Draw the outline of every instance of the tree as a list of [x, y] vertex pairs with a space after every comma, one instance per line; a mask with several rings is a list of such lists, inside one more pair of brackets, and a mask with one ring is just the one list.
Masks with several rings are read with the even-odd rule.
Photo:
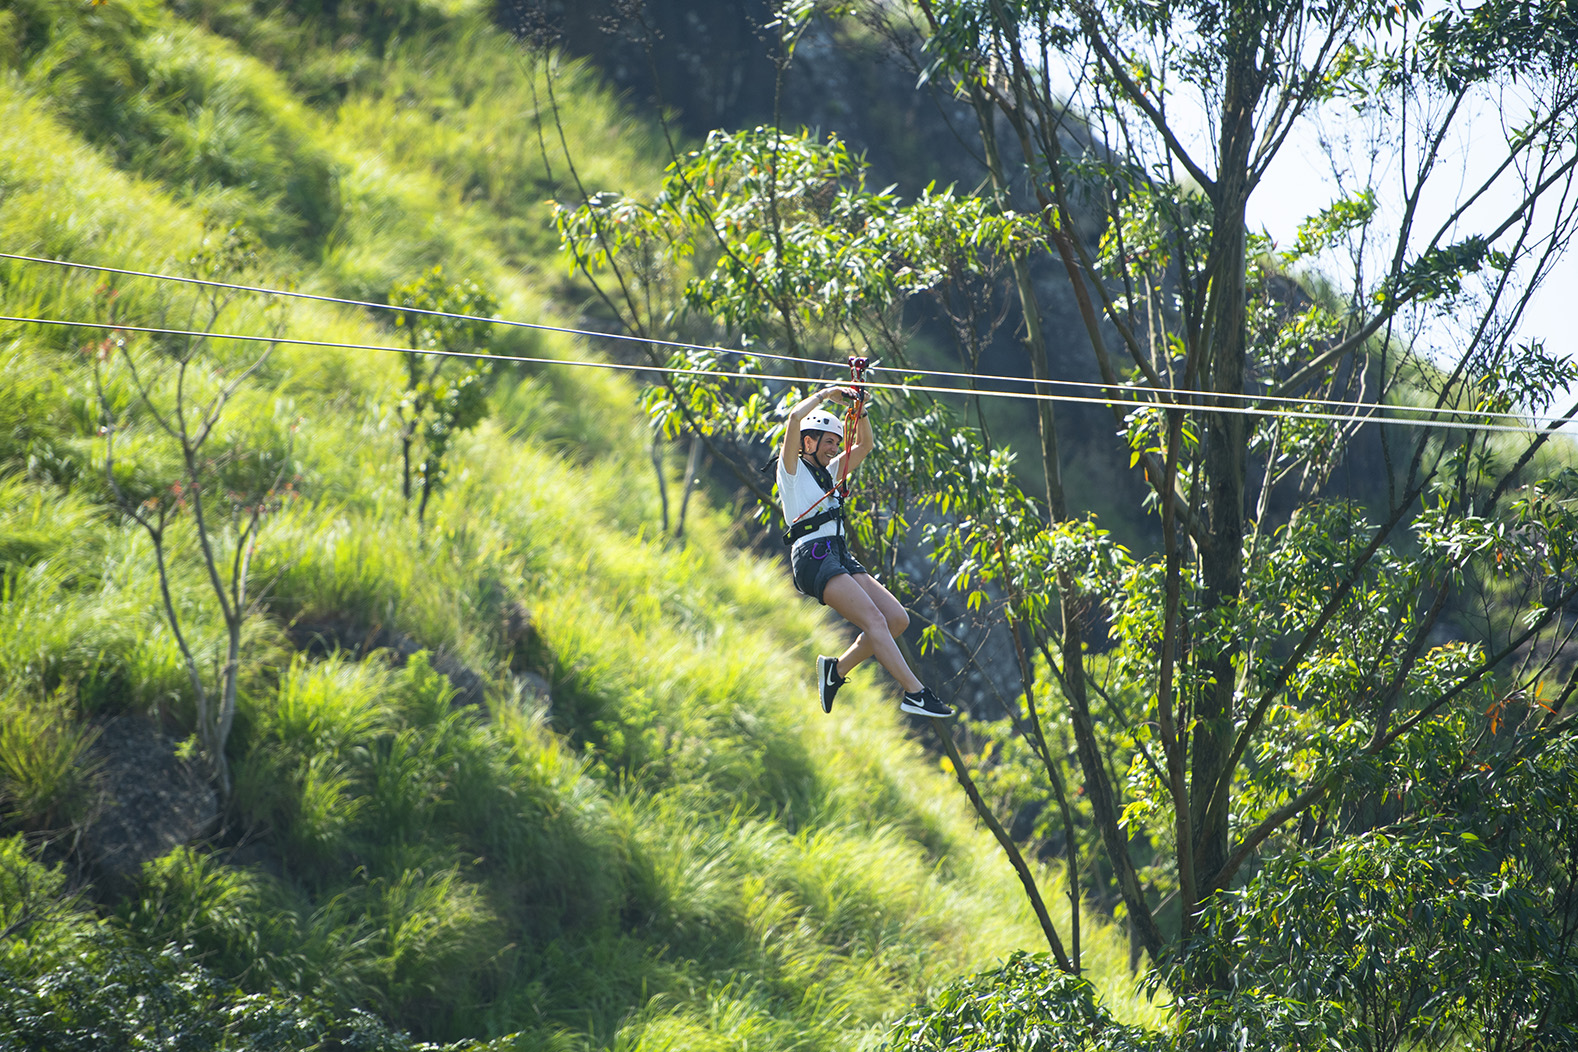
[[[1005, 621], [1019, 654], [1024, 693], [1008, 707], [1064, 823], [1072, 889], [1099, 858], [1141, 942], [1181, 999], [1205, 1018], [1258, 973], [1241, 934], [1266, 931], [1263, 904], [1241, 891], [1276, 864], [1319, 869], [1379, 829], [1427, 849], [1440, 830], [1472, 823], [1460, 791], [1470, 779], [1509, 777], [1566, 741], [1578, 665], [1567, 652], [1577, 491], [1557, 422], [1535, 423], [1578, 369], [1516, 333], [1530, 296], [1572, 235], [1578, 158], [1578, 22], [1565, 4], [1498, 3], [1425, 13], [1419, 4], [919, 0], [915, 5], [786, 3], [778, 27], [785, 57], [818, 12], [857, 15], [911, 59], [919, 79], [948, 87], [974, 117], [988, 180], [979, 196], [931, 189], [913, 203], [864, 189], [861, 167], [841, 144], [769, 128], [713, 135], [674, 163], [654, 200], [590, 197], [561, 229], [575, 258], [655, 249], [695, 267], [684, 306], [798, 358], [871, 347], [902, 369], [915, 301], [990, 294], [1000, 274], [1040, 391], [1051, 378], [1049, 298], [1070, 296], [1130, 467], [1144, 479], [1161, 541], [1137, 555], [1080, 513], [1063, 482], [1067, 462], [1053, 400], [1037, 402], [1036, 501], [981, 413], [965, 418], [920, 394], [891, 394], [877, 423], [884, 456], [862, 474], [872, 508], [856, 532], [868, 546], [914, 535], [977, 607]], [[1344, 195], [1314, 210], [1282, 252], [1246, 221], [1276, 158], [1320, 117], [1369, 140], [1327, 153]], [[1572, 829], [1539, 831], [1541, 875], [1516, 877], [1549, 931], [1548, 961], [1572, 961]], [[688, 410], [766, 434], [791, 393], [741, 377], [688, 379]], [[1497, 155], [1470, 182], [1445, 147], [1468, 113], [1493, 124]], [[1375, 1046], [1419, 1030], [1417, 1003], [1361, 1030]], [[1376, 490], [1343, 493], [1333, 472], [1364, 457], [1379, 467]], [[1440, 871], [1468, 880], [1509, 862], [1453, 853]], [[1513, 1042], [1543, 1041], [1562, 1020], [1523, 1018]], [[1080, 950], [1044, 925], [1055, 958], [1077, 970]], [[1309, 912], [1283, 910], [1284, 926], [1323, 940]], [[1508, 179], [1520, 189], [1498, 215], [1487, 188]], [[1289, 277], [1296, 267], [1323, 274], [1326, 287], [1307, 292]], [[1455, 203], [1430, 220], [1425, 204], [1444, 182]], [[1090, 652], [1093, 625], [1110, 634], [1110, 654]], [[1459, 974], [1444, 965], [1425, 971], [1447, 989]], [[1453, 1017], [1468, 1033], [1487, 1034], [1490, 1022]]]
[[[446, 475], [445, 459], [455, 434], [475, 427], [487, 415], [487, 362], [474, 360], [462, 368], [456, 355], [485, 352], [491, 326], [488, 320], [496, 310], [496, 300], [473, 281], [449, 283], [438, 265], [418, 279], [392, 287], [389, 298], [391, 305], [407, 309], [395, 311], [395, 325], [406, 331], [411, 353], [402, 356], [407, 382], [396, 409], [401, 423], [402, 493], [408, 505], [413, 495], [412, 454], [420, 439], [422, 458], [414, 470], [420, 490], [416, 519], [421, 526], [431, 495], [442, 488]], [[444, 372], [450, 362], [458, 364]]]
[[[1249, 391], [1310, 403], [1378, 377], [1384, 399], [1413, 379], [1433, 409], [1547, 407], [1527, 381], [1553, 387], [1571, 379], [1572, 367], [1537, 347], [1516, 345], [1514, 323], [1541, 273], [1569, 237], [1578, 87], [1570, 68], [1575, 24], [1563, 6], [1492, 5], [1425, 18], [1417, 5], [922, 3], [931, 73], [951, 75], [976, 112], [1001, 207], [1017, 174], [1028, 184], [1043, 237], [1012, 256], [1032, 364], [1044, 377], [1046, 348], [1035, 281], [1020, 274], [1037, 250], [1058, 259], [1081, 306], [1093, 357], [1113, 390], [1152, 404], [1118, 419], [1156, 496], [1164, 542], [1144, 599], [1132, 574], [1116, 618], [1127, 656], [1151, 652], [1130, 674], [1148, 700], [1139, 725], [1150, 728], [1152, 800], [1168, 820], [1186, 938], [1198, 914], [1267, 840], [1318, 805], [1331, 806], [1343, 765], [1379, 759], [1464, 690], [1487, 680], [1557, 615], [1549, 606], [1485, 651], [1465, 645], [1450, 662], [1426, 647], [1461, 576], [1492, 576], [1474, 557], [1540, 561], [1512, 537], [1536, 525], [1514, 496], [1550, 430], [1528, 434], [1517, 452], [1495, 463], [1491, 435], [1420, 430], [1386, 446], [1390, 494], [1377, 520], [1324, 498], [1322, 463], [1347, 436], [1330, 424], [1315, 436], [1240, 412]], [[1383, 231], [1372, 185], [1312, 215], [1279, 264], [1294, 264], [1333, 244], [1349, 246], [1353, 284], [1339, 303], [1279, 303], [1265, 255], [1247, 225], [1247, 203], [1302, 122], [1341, 107], [1352, 107], [1398, 155], [1403, 217], [1378, 266], [1369, 258]], [[1525, 190], [1504, 216], [1468, 210], [1482, 187], [1473, 185], [1439, 228], [1423, 229], [1419, 202], [1437, 179], [1457, 180], [1440, 155], [1455, 121], [1485, 92], [1505, 88], [1510, 77], [1522, 89], [1529, 113], [1504, 135], [1506, 162]], [[1059, 670], [1096, 819], [1127, 906], [1154, 958], [1166, 945], [1127, 862], [1120, 803], [1100, 754], [1079, 627], [1086, 591], [1064, 570], [1057, 581]], [[1342, 700], [1333, 722], [1362, 721], [1366, 733], [1300, 777], [1289, 769], [1254, 808], [1246, 798], [1274, 714], [1310, 711], [1316, 689]], [[1070, 516], [1057, 475], [1056, 427], [1049, 408], [1041, 419], [1051, 522]], [[1265, 509], [1281, 482], [1313, 513], [1274, 533]], [[1377, 599], [1402, 600], [1390, 627], [1353, 646], [1337, 626], [1371, 627]], [[1076, 237], [1076, 201], [1098, 206], [1106, 221], [1096, 253]], [[1412, 375], [1392, 361], [1405, 333], [1430, 367]], [[1322, 666], [1348, 659], [1362, 672], [1345, 682], [1310, 683]], [[1199, 149], [1175, 114], [1200, 112], [1212, 134]], [[1075, 154], [1070, 112], [1087, 115], [1096, 138]], [[1427, 329], [1423, 322], [1471, 310], [1471, 323]], [[1407, 557], [1393, 547], [1412, 525], [1419, 545]], [[1069, 100], [1052, 94], [1053, 75], [1077, 87]], [[995, 147], [1003, 139], [1017, 148], [1018, 173]], [[1302, 594], [1276, 587], [1304, 576]], [[1554, 217], [1535, 214], [1554, 193]], [[1352, 364], [1378, 347], [1379, 362]]]
[[[236, 312], [241, 294], [233, 288], [257, 267], [257, 245], [245, 228], [232, 227], [221, 234], [211, 229], [189, 263], [190, 275], [200, 282], [187, 326], [153, 333], [153, 339], [133, 339], [115, 325], [115, 289], [102, 289], [110, 319], [108, 336], [91, 348], [105, 445], [104, 476], [115, 506], [146, 533], [153, 546], [163, 613], [182, 657], [193, 692], [195, 736], [222, 794], [229, 795], [230, 779], [225, 749], [235, 717], [245, 623], [256, 610], [260, 595], [251, 588], [251, 560], [267, 516], [294, 494], [293, 448], [294, 420], [281, 430], [271, 421], [238, 419], [230, 404], [237, 393], [268, 361], [275, 344], [235, 346], [216, 334], [218, 324]], [[176, 564], [186, 540], [195, 545], [200, 572], [215, 605], [223, 636], [217, 674], [210, 680], [210, 663], [193, 631], [204, 619], [174, 593], [182, 576]], [[166, 305], [165, 321], [176, 306]]]

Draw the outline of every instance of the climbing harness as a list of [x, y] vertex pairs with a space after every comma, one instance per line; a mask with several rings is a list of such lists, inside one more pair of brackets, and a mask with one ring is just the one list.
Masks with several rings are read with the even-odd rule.
[[[813, 479], [824, 491], [823, 496], [814, 504], [792, 522], [783, 535], [784, 545], [791, 546], [799, 539], [810, 534], [828, 522], [837, 522], [842, 534], [844, 514], [843, 503], [845, 494], [839, 490], [841, 483], [835, 483], [827, 469], [816, 463], [802, 459], [801, 463], [811, 474]], [[816, 508], [830, 497], [836, 495], [839, 501], [817, 512]]]
[[[824, 491], [822, 496], [791, 523], [782, 536], [785, 545], [790, 546], [828, 522], [837, 522], [840, 536], [844, 529], [844, 505], [849, 493], [850, 460], [847, 445], [842, 459], [839, 479], [835, 482], [826, 468], [801, 456], [801, 461], [811, 472], [813, 478]], [[846, 410], [841, 429], [835, 430], [831, 427], [812, 427], [807, 430], [827, 430], [845, 437], [853, 433], [865, 411], [866, 390], [864, 385], [866, 373], [875, 367], [875, 361], [862, 356], [850, 356], [848, 360], [851, 374], [851, 385], [855, 394]], [[837, 423], [836, 418], [822, 410], [816, 410], [806, 416], [807, 423], [818, 419], [818, 414], [827, 419], [821, 423]], [[817, 513], [816, 508], [831, 497], [836, 497], [838, 502]]]

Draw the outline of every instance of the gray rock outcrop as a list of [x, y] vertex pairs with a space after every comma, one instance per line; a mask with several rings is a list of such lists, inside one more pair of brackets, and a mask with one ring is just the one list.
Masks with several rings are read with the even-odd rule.
[[177, 741], [164, 733], [154, 722], [140, 716], [121, 716], [104, 723], [89, 755], [97, 773], [97, 801], [81, 834], [80, 853], [91, 875], [103, 886], [123, 886], [137, 879], [144, 863], [162, 856], [175, 848], [211, 834], [219, 819], [219, 798], [198, 761], [181, 757]]

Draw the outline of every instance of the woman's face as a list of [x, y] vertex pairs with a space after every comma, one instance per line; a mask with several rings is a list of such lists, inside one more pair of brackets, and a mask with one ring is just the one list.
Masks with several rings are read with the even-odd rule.
[[837, 457], [843, 447], [843, 439], [832, 432], [818, 432], [814, 445], [808, 441], [803, 441], [802, 445], [810, 456], [820, 465], [825, 468], [830, 466], [832, 460]]

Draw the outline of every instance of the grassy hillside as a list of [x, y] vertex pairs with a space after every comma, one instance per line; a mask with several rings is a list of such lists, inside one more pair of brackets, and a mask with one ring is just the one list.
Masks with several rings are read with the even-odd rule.
[[[113, 324], [379, 345], [404, 343], [388, 312], [242, 294], [218, 307], [197, 286], [0, 259], [0, 314], [102, 324], [100, 329], [0, 321], [0, 982], [0, 1047], [130, 1047], [134, 1035], [164, 1034], [174, 1048], [406, 1048], [415, 1039], [520, 1048], [846, 1048], [877, 1044], [889, 1019], [937, 985], [1039, 940], [1009, 872], [892, 706], [890, 684], [866, 672], [825, 719], [810, 700], [810, 657], [837, 644], [819, 610], [796, 599], [782, 570], [730, 548], [727, 511], [693, 510], [684, 544], [665, 536], [634, 388], [618, 375], [566, 367], [497, 369], [488, 379], [490, 415], [451, 446], [448, 481], [420, 527], [400, 486], [401, 358], [388, 352], [283, 344], [246, 378], [218, 418], [211, 470], [238, 489], [273, 476], [249, 573], [260, 605], [242, 631], [237, 714], [226, 748], [233, 788], [206, 834], [146, 862], [131, 881], [106, 880], [84, 847], [104, 809], [104, 745], [129, 718], [151, 722], [175, 742], [171, 762], [196, 767], [197, 691], [165, 615], [151, 536], [115, 507], [104, 463], [113, 436], [121, 490], [168, 511], [169, 588], [201, 676], [217, 678], [225, 637], [173, 448], [156, 424], [176, 398], [174, 359], [192, 340], [113, 329]], [[171, 274], [219, 256], [227, 230], [256, 237], [237, 278], [374, 302], [434, 266], [491, 290], [505, 318], [555, 320], [573, 303], [544, 218], [563, 167], [546, 165], [535, 121], [543, 71], [469, 3], [275, 5], [21, 0], [0, 13], [0, 252]], [[570, 146], [591, 186], [661, 169], [649, 132], [575, 68], [556, 81]], [[217, 391], [258, 355], [258, 345], [218, 338], [199, 345], [186, 394]], [[565, 360], [593, 353], [551, 333], [497, 326], [487, 350]], [[1098, 931], [1086, 954], [1110, 995], [1131, 1014], [1122, 947]], [[301, 650], [306, 628], [433, 653]], [[245, 501], [209, 524], [223, 563], [235, 555]], [[435, 667], [464, 670], [480, 690], [462, 699]]]

